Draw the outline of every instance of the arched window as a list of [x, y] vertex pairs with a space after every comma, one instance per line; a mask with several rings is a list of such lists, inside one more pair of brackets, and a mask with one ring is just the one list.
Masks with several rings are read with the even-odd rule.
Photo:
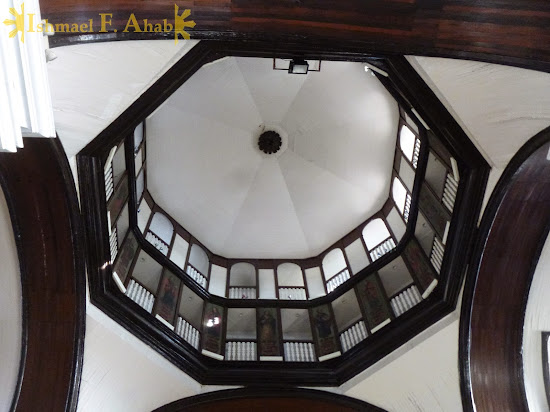
[[145, 185], [144, 168], [142, 168], [141, 171], [136, 180], [136, 196], [137, 202], [141, 202], [140, 201], [143, 195]]
[[405, 209], [405, 205], [407, 196], [407, 191], [405, 187], [396, 176], [393, 181], [392, 188], [392, 196], [395, 203], [399, 211], [403, 215]]
[[420, 152], [420, 140], [416, 134], [406, 125], [402, 125], [400, 130], [399, 137], [399, 143], [401, 151], [413, 166], [415, 169], [417, 166], [418, 159]]
[[369, 222], [365, 227], [362, 232], [365, 243], [369, 251], [373, 249], [385, 240], [390, 237], [390, 233], [385, 223], [382, 219], [378, 218]]
[[208, 275], [210, 262], [207, 254], [201, 247], [194, 243], [191, 248], [188, 263], [187, 270], [187, 274], [201, 286], [206, 287], [206, 280]]
[[400, 136], [399, 141], [401, 150], [410, 162], [412, 162], [413, 158], [416, 137], [414, 133], [410, 130], [408, 126], [402, 125], [400, 132]]
[[158, 212], [153, 215], [149, 229], [151, 231], [161, 240], [168, 245], [170, 245], [174, 229], [172, 222], [164, 215]]
[[292, 263], [281, 263], [277, 268], [277, 278], [279, 286], [304, 286], [304, 282], [301, 268], [299, 265]]
[[256, 267], [250, 263], [243, 262], [233, 264], [230, 270], [230, 276], [229, 283], [230, 281], [229, 298], [238, 299], [255, 299], [257, 295], [256, 290]]
[[141, 123], [135, 128], [134, 133], [134, 151], [137, 152], [143, 140], [144, 136], [144, 128], [143, 123]]
[[280, 264], [277, 268], [277, 278], [279, 290], [279, 299], [299, 300], [303, 300], [307, 299], [306, 290], [304, 286], [304, 281], [302, 269], [299, 265], [292, 263], [287, 262]]
[[332, 250], [324, 256], [322, 263], [322, 266], [326, 282], [327, 292], [331, 292], [346, 281], [350, 277], [345, 258], [342, 250], [338, 248]]
[[363, 230], [363, 237], [368, 250], [371, 261], [373, 262], [382, 256], [392, 251], [395, 247], [395, 243], [385, 223], [382, 219], [378, 218], [368, 223]]
[[256, 286], [256, 268], [252, 264], [245, 262], [240, 262], [235, 264], [231, 267], [230, 274], [230, 285], [232, 286], [236, 285], [241, 286]]

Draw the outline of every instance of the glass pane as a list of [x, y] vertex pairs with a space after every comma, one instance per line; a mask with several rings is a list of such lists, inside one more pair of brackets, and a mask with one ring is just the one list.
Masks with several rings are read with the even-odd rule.
[[401, 214], [403, 214], [406, 198], [407, 192], [400, 180], [396, 177], [393, 181], [392, 190], [393, 199]]
[[308, 291], [310, 299], [312, 299], [326, 295], [325, 290], [324, 283], [322, 278], [321, 271], [319, 267], [310, 268], [305, 270], [306, 279], [307, 283]]
[[260, 299], [276, 299], [275, 282], [275, 277], [273, 269], [259, 269], [259, 295]]
[[141, 232], [143, 233], [148, 223], [151, 212], [151, 210], [145, 199], [142, 199], [137, 212], [138, 212], [138, 226]]
[[183, 287], [180, 299], [179, 312], [180, 316], [188, 322], [197, 329], [200, 329], [203, 310], [203, 300], [190, 289], [186, 286]]
[[139, 202], [143, 195], [145, 184], [145, 172], [146, 168], [142, 167], [141, 171], [138, 176], [136, 182], [136, 190], [137, 202], [138, 200]]
[[112, 161], [113, 173], [113, 180], [115, 188], [118, 183], [126, 170], [125, 151], [125, 145], [123, 144], [118, 147], [117, 151], [116, 151]]
[[209, 260], [208, 256], [204, 250], [200, 246], [193, 244], [191, 248], [189, 259], [189, 263], [206, 278], [208, 276], [209, 266]]
[[142, 250], [139, 255], [131, 277], [134, 278], [149, 290], [154, 295], [156, 295], [163, 268], [159, 263]]
[[403, 153], [408, 159], [412, 163], [416, 136], [406, 125], [402, 125], [400, 133], [400, 147]]
[[256, 309], [252, 308], [228, 308], [226, 340], [247, 341], [256, 340]]
[[363, 230], [363, 237], [368, 249], [371, 250], [380, 244], [380, 243], [391, 236], [383, 220], [378, 218], [368, 223]]
[[378, 271], [379, 275], [387, 295], [390, 297], [412, 283], [413, 280], [406, 265], [401, 257], [400, 256]]
[[354, 289], [352, 289], [347, 292], [332, 302], [332, 306], [338, 331], [341, 332], [351, 326], [362, 318], [362, 316]]
[[333, 249], [323, 258], [322, 265], [325, 278], [327, 281], [347, 267], [346, 263], [345, 258], [341, 249]]
[[176, 234], [173, 245], [172, 250], [170, 254], [170, 260], [176, 264], [179, 267], [185, 271], [185, 265], [188, 251], [189, 247], [189, 243], [187, 241], [177, 234]]
[[231, 267], [230, 274], [230, 286], [239, 286], [243, 287], [252, 286], [256, 286], [256, 268], [252, 264], [245, 262], [240, 262], [235, 264]]
[[446, 178], [447, 174], [447, 169], [437, 157], [430, 151], [428, 158], [428, 163], [426, 169], [425, 176], [425, 180], [430, 186], [433, 190], [436, 195], [441, 199], [443, 192]]
[[357, 239], [352, 243], [345, 248], [346, 256], [349, 262], [352, 273], [355, 274], [359, 272], [369, 264], [369, 261], [364, 247], [361, 241], [361, 239]]
[[144, 128], [143, 123], [140, 123], [136, 128], [134, 132], [134, 152], [137, 151], [144, 137]]
[[427, 221], [423, 213], [419, 212], [417, 216], [417, 220], [415, 230], [415, 236], [427, 256], [430, 256], [431, 251], [434, 239], [435, 233]]
[[153, 215], [149, 229], [165, 243], [169, 246], [171, 244], [172, 236], [174, 229], [172, 222], [164, 215], [158, 212]]
[[310, 320], [307, 309], [281, 309], [281, 318], [283, 334], [283, 339], [286, 341], [311, 341], [312, 339]]
[[123, 241], [125, 237], [129, 227], [129, 210], [128, 203], [126, 203], [117, 221], [116, 225], [118, 241], [118, 247], [120, 248]]
[[212, 264], [211, 272], [210, 276], [209, 291], [210, 293], [215, 295], [225, 297], [226, 293], [227, 269], [224, 267]]
[[277, 278], [279, 287], [303, 287], [304, 285], [303, 277], [301, 267], [296, 264], [292, 263], [282, 263], [277, 268]]

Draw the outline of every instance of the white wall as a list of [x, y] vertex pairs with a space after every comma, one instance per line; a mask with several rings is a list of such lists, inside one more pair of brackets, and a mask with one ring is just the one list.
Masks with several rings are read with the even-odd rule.
[[86, 332], [83, 370], [79, 400], [77, 410], [81, 412], [132, 412], [149, 411], [176, 400], [198, 394], [201, 390], [201, 385], [177, 368], [151, 348], [143, 343], [95, 307], [88, 303], [86, 322]]
[[194, 40], [180, 41], [176, 46], [173, 40], [153, 40], [149, 41], [127, 41], [100, 43], [87, 43], [55, 48], [57, 58], [47, 64], [56, 131], [61, 140], [69, 158], [75, 155], [128, 107], [171, 66], [198, 42]]
[[447, 412], [462, 411], [462, 406], [460, 394], [458, 363], [458, 313], [454, 313], [415, 338], [380, 362], [341, 386], [342, 394], [363, 400], [383, 408], [391, 412], [416, 412], [420, 411], [433, 412], [442, 411]]
[[1, 264], [0, 277], [1, 281], [0, 294], [0, 347], [0, 411], [8, 411], [11, 404], [18, 376], [21, 351], [22, 317], [21, 294], [21, 281], [18, 256], [9, 213], [4, 194], [0, 188], [0, 260]]

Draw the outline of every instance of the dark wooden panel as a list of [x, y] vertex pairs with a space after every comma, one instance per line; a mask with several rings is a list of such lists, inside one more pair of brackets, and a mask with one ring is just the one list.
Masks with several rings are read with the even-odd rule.
[[[550, 71], [550, 7], [548, 2], [543, 0], [518, 1], [506, 0], [483, 2], [471, 0], [382, 0], [368, 1], [354, 0], [336, 1], [332, 0], [316, 1], [306, 0], [286, 1], [230, 0], [210, 0], [198, 2], [187, 0], [178, 2], [180, 9], [190, 8], [193, 14], [187, 19], [196, 21], [196, 27], [188, 30], [193, 38], [212, 39], [261, 39], [287, 43], [307, 40], [318, 44], [337, 43], [379, 53], [433, 55], [475, 59], [510, 64]], [[93, 34], [57, 33], [50, 41], [52, 45], [69, 44], [77, 42], [158, 38], [174, 38], [170, 33], [133, 33], [134, 29], [130, 27], [124, 32], [132, 12], [144, 29], [142, 19], [147, 18], [150, 23], [158, 23], [165, 19], [169, 22], [174, 21], [174, 2], [166, 0], [146, 1], [134, 0], [42, 0], [41, 5], [42, 16], [52, 23], [87, 23], [90, 18], [94, 19]], [[99, 13], [112, 13], [110, 25], [101, 33]]]
[[[373, 61], [370, 54], [347, 45], [342, 49], [317, 46], [256, 41], [202, 41], [190, 51], [77, 156], [83, 215], [87, 227], [90, 292], [91, 301], [119, 323], [202, 384], [240, 385], [254, 385], [261, 381], [265, 386], [294, 385], [338, 386], [404, 343], [454, 309], [462, 279], [469, 259], [469, 249], [463, 246], [471, 244], [488, 173], [488, 166], [475, 147], [426, 84], [403, 57], [379, 57], [375, 61], [391, 74], [389, 78], [378, 77], [404, 107], [415, 107], [458, 160], [461, 178], [454, 223], [451, 227], [447, 249], [451, 255], [441, 272], [440, 285], [430, 296], [404, 317], [384, 327], [384, 331], [370, 336], [340, 357], [323, 362], [281, 364], [277, 362], [221, 362], [201, 355], [135, 304], [128, 304], [112, 280], [110, 267], [103, 265], [109, 252], [106, 232], [106, 212], [103, 188], [103, 166], [100, 160], [116, 142], [125, 136], [204, 63], [225, 55], [268, 57], [274, 55], [291, 57], [296, 54], [328, 60]], [[366, 277], [387, 264], [400, 254], [413, 234], [417, 204], [428, 151], [427, 139], [421, 131], [422, 146], [407, 233], [394, 251], [385, 255], [357, 274], [330, 295], [308, 301], [227, 299], [212, 295], [198, 286], [172, 262], [145, 240], [135, 226], [135, 187], [130, 181], [131, 222], [135, 236], [145, 252], [167, 269], [179, 276], [183, 283], [208, 303], [224, 307], [247, 307], [310, 308], [330, 303]], [[318, 259], [305, 261], [304, 268], [309, 264], [318, 265]], [[128, 171], [132, 175], [131, 156]]]
[[314, 411], [319, 412], [351, 412], [355, 411], [370, 412], [383, 412], [384, 410], [371, 404], [352, 398], [327, 392], [307, 389], [287, 388], [247, 388], [218, 391], [182, 399], [158, 408], [154, 412], [178, 412], [182, 411], [197, 412], [240, 411], [277, 412], [283, 411], [294, 412]]
[[430, 285], [436, 277], [436, 274], [427, 257], [421, 247], [416, 238], [412, 238], [404, 249], [402, 256], [410, 271], [414, 278], [418, 281], [418, 286], [423, 293]]
[[446, 224], [451, 221], [451, 216], [445, 209], [434, 193], [432, 191], [424, 181], [421, 189], [419, 199], [419, 208], [434, 229], [439, 238], [443, 240]]
[[76, 410], [82, 363], [85, 323], [85, 275], [82, 257], [80, 222], [75, 187], [66, 157], [59, 139], [24, 139], [25, 147], [16, 153], [0, 153], [0, 179], [9, 206], [17, 244], [21, 270], [24, 318], [23, 323], [24, 368], [18, 401], [14, 399], [14, 406], [20, 411], [57, 410]]
[[463, 399], [466, 410], [473, 410], [473, 403], [478, 411], [494, 410], [509, 411], [527, 411], [521, 356], [523, 323], [526, 303], [534, 269], [550, 226], [550, 163], [547, 158], [549, 151], [550, 129], [546, 129], [533, 138], [516, 154], [503, 174], [491, 197], [481, 225], [479, 239], [465, 288], [461, 317], [460, 346]]

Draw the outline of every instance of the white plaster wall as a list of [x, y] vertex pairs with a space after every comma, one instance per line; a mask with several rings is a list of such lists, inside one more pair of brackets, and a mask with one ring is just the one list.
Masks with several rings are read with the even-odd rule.
[[506, 66], [465, 60], [411, 56], [406, 56], [410, 63], [439, 98], [484, 155], [491, 165], [502, 169], [522, 145], [538, 132], [550, 125], [550, 74], [546, 73]]
[[0, 277], [0, 309], [0, 356], [0, 411], [7, 411], [10, 407], [17, 382], [21, 351], [22, 317], [21, 294], [21, 282], [18, 256], [9, 213], [4, 194], [0, 188], [0, 260], [1, 264]]
[[550, 236], [546, 241], [534, 274], [528, 300], [524, 323], [523, 350], [524, 378], [529, 409], [534, 412], [550, 410], [546, 397], [543, 379], [541, 351], [541, 331], [550, 331], [550, 300], [547, 293], [550, 289]]
[[172, 65], [199, 42], [195, 40], [179, 41], [177, 46], [173, 40], [152, 40], [150, 41], [127, 41], [100, 43], [89, 43], [55, 48], [57, 58], [47, 64], [56, 131], [62, 142], [68, 158], [74, 156], [127, 108]]
[[460, 391], [458, 364], [458, 311], [456, 311], [416, 337], [408, 343], [340, 387], [341, 392], [345, 395], [357, 398], [381, 407], [391, 412], [436, 412], [440, 411], [449, 412], [462, 411]]
[[79, 400], [77, 410], [81, 412], [132, 412], [149, 411], [176, 400], [200, 393], [201, 385], [177, 368], [151, 348], [132, 335], [94, 306], [88, 303], [86, 322], [86, 332], [83, 370]]

